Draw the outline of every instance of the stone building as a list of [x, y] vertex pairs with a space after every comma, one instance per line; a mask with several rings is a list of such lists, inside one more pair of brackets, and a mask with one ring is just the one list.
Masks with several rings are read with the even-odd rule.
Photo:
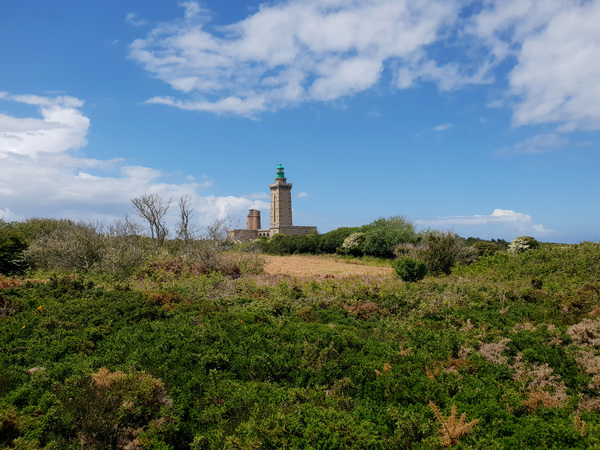
[[270, 216], [270, 227], [267, 229], [261, 229], [261, 214], [259, 210], [253, 209], [249, 210], [247, 217], [247, 222], [246, 229], [240, 229], [228, 230], [228, 240], [238, 241], [254, 239], [260, 236], [271, 237], [278, 234], [302, 236], [312, 232], [317, 233], [317, 226], [294, 226], [292, 220], [292, 215], [291, 194], [292, 184], [287, 182], [284, 172], [284, 167], [280, 164], [277, 168], [275, 182], [269, 185], [271, 193]]

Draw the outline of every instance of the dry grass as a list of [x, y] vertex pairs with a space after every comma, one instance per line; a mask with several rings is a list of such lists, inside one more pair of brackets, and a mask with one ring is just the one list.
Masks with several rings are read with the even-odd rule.
[[264, 270], [267, 274], [274, 275], [288, 275], [301, 278], [307, 278], [317, 276], [325, 276], [335, 278], [341, 277], [364, 276], [373, 276], [390, 275], [394, 272], [392, 268], [386, 267], [378, 267], [353, 263], [349, 263], [331, 256], [307, 256], [303, 255], [281, 256], [263, 255], [265, 262]]

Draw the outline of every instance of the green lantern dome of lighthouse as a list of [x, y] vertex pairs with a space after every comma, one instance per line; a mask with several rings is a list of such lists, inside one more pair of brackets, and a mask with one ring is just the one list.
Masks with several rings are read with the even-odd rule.
[[277, 173], [276, 177], [279, 178], [285, 178], [284, 171], [284, 167], [280, 164], [277, 168]]

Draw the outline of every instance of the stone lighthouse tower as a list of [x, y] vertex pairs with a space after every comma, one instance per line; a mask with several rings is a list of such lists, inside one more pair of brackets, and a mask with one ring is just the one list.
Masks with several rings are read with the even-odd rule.
[[280, 164], [277, 168], [275, 182], [269, 185], [271, 194], [270, 225], [270, 229], [261, 229], [260, 211], [255, 209], [251, 209], [247, 217], [247, 225], [246, 229], [238, 229], [228, 230], [228, 239], [235, 241], [239, 241], [255, 239], [260, 236], [267, 237], [272, 237], [277, 234], [281, 234], [291, 236], [304, 236], [310, 233], [317, 233], [317, 227], [313, 226], [294, 226], [292, 222], [292, 217], [291, 194], [292, 184], [287, 182], [284, 172], [284, 167]]
[[277, 168], [277, 172], [275, 182], [269, 185], [271, 193], [270, 230], [277, 230], [275, 233], [279, 232], [279, 229], [283, 227], [292, 227], [292, 218], [291, 195], [292, 184], [286, 182], [284, 171], [284, 167], [280, 164]]

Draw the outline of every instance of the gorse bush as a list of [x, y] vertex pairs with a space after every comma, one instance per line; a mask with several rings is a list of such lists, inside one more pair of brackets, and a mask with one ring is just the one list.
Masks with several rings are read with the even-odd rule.
[[422, 279], [427, 275], [428, 269], [427, 265], [423, 262], [417, 261], [411, 258], [405, 257], [398, 260], [394, 262], [394, 268], [396, 272], [401, 278], [403, 281], [410, 282], [414, 282], [418, 281]]
[[47, 238], [58, 230], [67, 228], [75, 223], [68, 219], [35, 218], [30, 218], [22, 222], [12, 222], [7, 225], [23, 234], [28, 244], [40, 238]]
[[153, 425], [157, 427], [168, 421], [172, 401], [168, 396], [162, 381], [142, 372], [131, 371], [127, 373], [120, 371], [112, 372], [103, 367], [96, 372], [83, 378], [72, 387], [66, 386], [59, 395], [63, 401], [66, 411], [72, 415], [74, 425], [79, 431], [79, 439], [83, 447], [100, 448], [140, 448], [144, 433]]
[[142, 228], [126, 218], [106, 227], [91, 223], [49, 219], [31, 219], [22, 223], [1, 224], [0, 229], [0, 273], [8, 274], [17, 273], [27, 267], [49, 271], [55, 270], [89, 272], [93, 271], [119, 278], [129, 277], [154, 260], [174, 259], [189, 265], [201, 266], [203, 272], [218, 271], [232, 273], [238, 270], [232, 268], [231, 261], [222, 255], [230, 246], [222, 237], [222, 220], [215, 226], [208, 227], [207, 239], [193, 239], [188, 235], [186, 240], [177, 239], [163, 242], [160, 246], [150, 237], [142, 235]]
[[478, 241], [471, 246], [476, 250], [478, 257], [483, 257], [490, 256], [499, 251], [500, 251], [500, 247], [496, 244], [491, 242], [483, 241]]

